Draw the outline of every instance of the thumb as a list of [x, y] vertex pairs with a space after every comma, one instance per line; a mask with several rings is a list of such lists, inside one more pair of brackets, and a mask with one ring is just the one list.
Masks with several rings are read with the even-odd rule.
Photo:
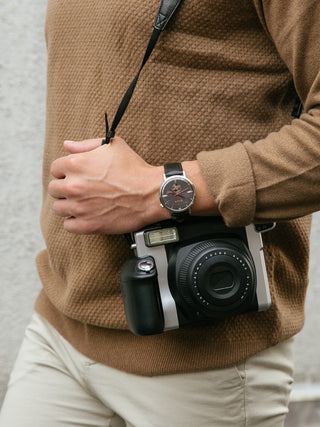
[[101, 146], [102, 140], [103, 139], [90, 139], [88, 140], [76, 141], [72, 141], [68, 140], [64, 141], [64, 147], [69, 153], [74, 154], [86, 152], [93, 150]]

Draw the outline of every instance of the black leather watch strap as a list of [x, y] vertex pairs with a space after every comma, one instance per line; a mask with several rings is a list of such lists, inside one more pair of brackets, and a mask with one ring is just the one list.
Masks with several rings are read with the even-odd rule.
[[190, 216], [190, 210], [186, 210], [188, 211], [178, 212], [179, 213], [171, 212], [170, 214], [171, 218], [175, 220], [180, 221]]
[[181, 163], [169, 163], [164, 165], [164, 169], [165, 175], [167, 178], [175, 175], [183, 175], [183, 171]]

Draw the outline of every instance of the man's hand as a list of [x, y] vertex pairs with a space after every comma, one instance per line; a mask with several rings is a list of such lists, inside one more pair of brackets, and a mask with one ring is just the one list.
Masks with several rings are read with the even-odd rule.
[[55, 199], [53, 207], [56, 214], [65, 218], [64, 227], [69, 232], [85, 234], [93, 233], [120, 234], [137, 230], [151, 223], [168, 218], [168, 212], [160, 206], [158, 193], [163, 177], [163, 168], [151, 166], [129, 147], [123, 139], [115, 137], [109, 145], [101, 146], [101, 139], [88, 140], [79, 142], [65, 141], [64, 146], [72, 154], [54, 161], [51, 167], [51, 172], [54, 178], [49, 185], [49, 194]]

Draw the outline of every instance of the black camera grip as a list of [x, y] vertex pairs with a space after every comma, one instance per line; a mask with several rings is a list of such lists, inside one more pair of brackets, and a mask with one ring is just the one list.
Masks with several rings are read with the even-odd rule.
[[137, 258], [130, 258], [125, 264], [120, 275], [120, 283], [127, 323], [129, 328], [134, 334], [144, 336], [162, 333], [164, 329], [164, 322], [162, 306], [160, 300], [159, 288], [157, 278], [157, 273], [155, 267], [149, 272], [140, 271], [136, 266], [140, 260]]

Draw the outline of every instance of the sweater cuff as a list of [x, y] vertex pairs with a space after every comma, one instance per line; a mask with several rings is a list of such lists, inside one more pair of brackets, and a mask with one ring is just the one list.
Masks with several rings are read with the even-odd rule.
[[197, 156], [200, 165], [201, 171], [222, 216], [227, 226], [231, 227], [247, 225], [252, 222], [255, 215], [256, 203], [256, 194], [253, 171], [249, 157], [243, 144], [238, 143], [230, 147], [213, 151], [206, 151], [200, 152]]

